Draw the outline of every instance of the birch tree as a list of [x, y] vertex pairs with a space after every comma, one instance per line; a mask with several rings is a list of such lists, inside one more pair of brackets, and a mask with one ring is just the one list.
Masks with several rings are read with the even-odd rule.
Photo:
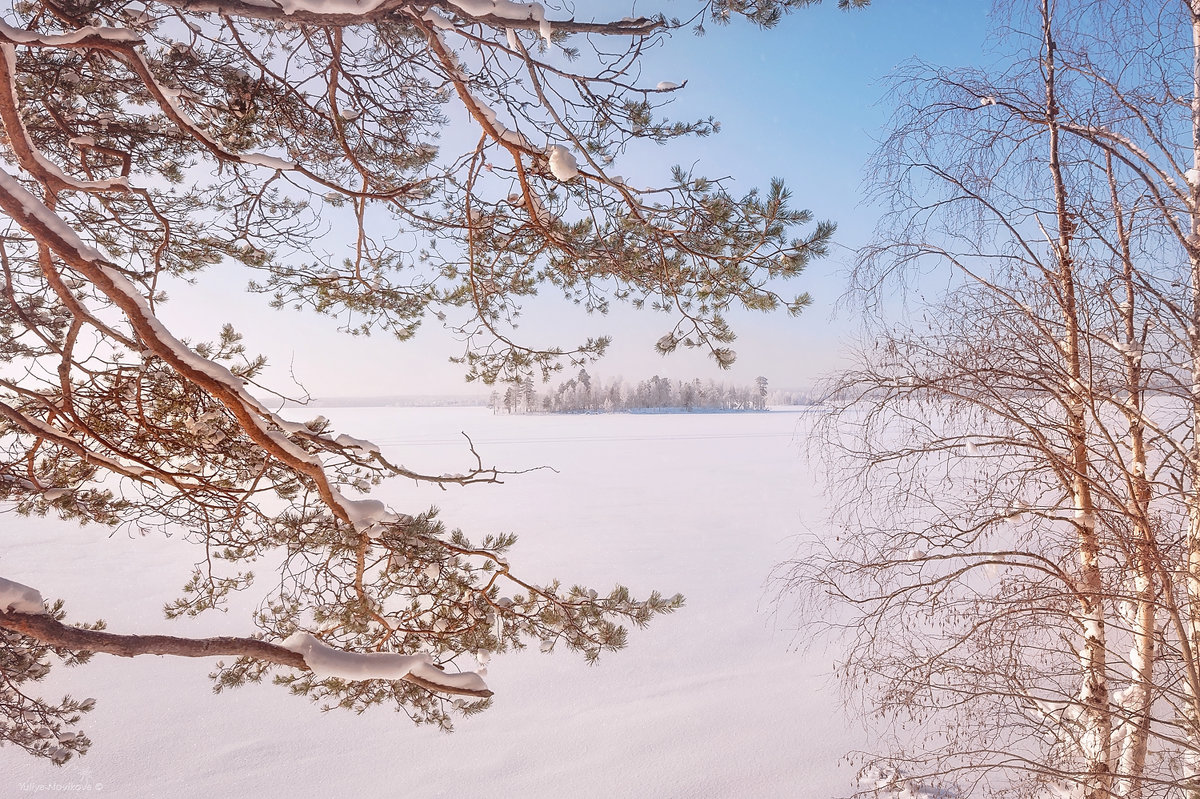
[[859, 295], [878, 314], [889, 287], [942, 267], [949, 288], [939, 296], [913, 294], [905, 314], [874, 326], [857, 368], [832, 383], [831, 396], [838, 409], [825, 434], [838, 450], [839, 541], [791, 573], [819, 597], [831, 592], [846, 602], [852, 643], [843, 669], [848, 682], [866, 688], [879, 715], [912, 725], [892, 750], [906, 775], [960, 782], [968, 795], [1181, 796], [1197, 791], [1196, 584], [1194, 576], [1196, 485], [1196, 180], [1197, 16], [1190, 3], [1040, 2], [1005, 8], [1006, 65], [986, 71], [914, 67], [908, 74], [895, 129], [883, 153], [879, 187], [892, 203], [878, 244], [865, 252], [857, 274]]
[[384, 704], [448, 729], [452, 712], [482, 710], [491, 691], [466, 665], [531, 642], [577, 650], [589, 660], [626, 644], [626, 628], [680, 607], [680, 596], [635, 598], [622, 586], [605, 592], [520, 575], [507, 561], [512, 535], [448, 530], [431, 510], [390, 508], [369, 494], [378, 481], [397, 476], [428, 483], [469, 485], [502, 479], [468, 444], [458, 474], [427, 474], [318, 418], [303, 423], [284, 417], [261, 376], [265, 364], [228, 325], [206, 342], [185, 343], [158, 319], [168, 279], [206, 280], [213, 264], [236, 268], [278, 308], [308, 308], [336, 318], [348, 333], [410, 337], [425, 319], [436, 320], [465, 344], [459, 358], [469, 379], [516, 382], [600, 356], [608, 338], [566, 343], [521, 341], [513, 324], [524, 298], [549, 289], [594, 312], [623, 301], [671, 315], [658, 349], [703, 348], [723, 366], [732, 362], [729, 308], [799, 311], [808, 300], [776, 291], [825, 250], [833, 226], [792, 207], [783, 183], [734, 195], [731, 184], [684, 169], [625, 180], [619, 171], [631, 147], [717, 132], [715, 119], [672, 120], [665, 108], [686, 83], [643, 79], [640, 57], [682, 28], [745, 18], [767, 28], [807, 0], [697, 3], [683, 22], [645, 8], [587, 21], [532, 3], [480, 0], [283, 0], [21, 0], [0, 16], [0, 124], [3, 128], [0, 257], [0, 497], [8, 510], [106, 525], [175, 531], [200, 561], [166, 615], [187, 617], [221, 607], [252, 584], [251, 564], [266, 559], [282, 563], [243, 637], [203, 639], [105, 632], [101, 623], [66, 623], [66, 609], [12, 578], [0, 583], [0, 739], [60, 763], [88, 748], [89, 738], [75, 724], [90, 703], [42, 701], [28, 689], [56, 661], [81, 662], [94, 653], [223, 656], [213, 675], [220, 690], [267, 678], [330, 706], [355, 709]]

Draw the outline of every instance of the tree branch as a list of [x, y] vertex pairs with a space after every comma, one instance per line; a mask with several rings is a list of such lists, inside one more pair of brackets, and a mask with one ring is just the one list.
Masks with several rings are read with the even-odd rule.
[[[45, 645], [78, 651], [101, 652], [123, 657], [151, 654], [190, 657], [236, 656], [253, 658], [305, 671], [310, 670], [302, 654], [272, 643], [250, 638], [226, 636], [206, 638], [185, 638], [163, 635], [124, 635], [67, 626], [47, 615], [10, 612], [0, 612], [0, 628], [26, 635]], [[401, 678], [433, 692], [479, 697], [491, 697], [493, 692], [487, 689], [479, 690], [442, 685], [411, 674]]]
[[[309, 24], [327, 27], [346, 27], [371, 23], [391, 18], [400, 13], [410, 11], [422, 14], [436, 8], [468, 23], [480, 23], [497, 29], [504, 28], [538, 30], [540, 22], [533, 18], [515, 18], [494, 14], [470, 14], [449, 0], [384, 0], [376, 3], [366, 2], [360, 11], [324, 11], [316, 4], [293, 3], [287, 6], [251, 0], [161, 0], [161, 4], [187, 12], [216, 13], [224, 16], [248, 19], [283, 21], [301, 25]], [[573, 19], [550, 20], [552, 29], [572, 33], [592, 33], [604, 35], [645, 36], [669, 26], [663, 19], [639, 17], [606, 22], [586, 22]]]

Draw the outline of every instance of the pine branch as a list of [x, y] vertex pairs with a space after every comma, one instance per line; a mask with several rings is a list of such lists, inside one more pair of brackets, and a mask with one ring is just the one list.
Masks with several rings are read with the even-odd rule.
[[[163, 0], [162, 4], [188, 12], [213, 13], [246, 19], [287, 21], [298, 25], [313, 24], [329, 27], [343, 27], [364, 24], [387, 19], [405, 12], [423, 13], [435, 8], [466, 21], [476, 22], [497, 28], [539, 30], [539, 21], [532, 18], [515, 18], [494, 14], [469, 14], [452, 2], [439, 2], [435, 0], [383, 0], [367, 10], [347, 12], [343, 11], [324, 11], [313, 8], [287, 7], [245, 0]], [[668, 27], [668, 23], [660, 18], [639, 17], [606, 22], [589, 22], [566, 19], [549, 21], [554, 30], [572, 33], [591, 33], [604, 35], [643, 36]]]
[[[125, 657], [151, 654], [187, 657], [207, 657], [226, 656], [247, 657], [305, 671], [310, 670], [302, 655], [279, 645], [251, 638], [227, 636], [204, 638], [186, 638], [163, 635], [124, 635], [67, 626], [48, 615], [10, 612], [0, 612], [0, 628], [26, 635], [45, 645], [76, 651], [99, 652]], [[493, 691], [456, 688], [439, 684], [413, 675], [406, 675], [403, 679], [431, 691], [448, 694], [482, 697], [490, 697]]]

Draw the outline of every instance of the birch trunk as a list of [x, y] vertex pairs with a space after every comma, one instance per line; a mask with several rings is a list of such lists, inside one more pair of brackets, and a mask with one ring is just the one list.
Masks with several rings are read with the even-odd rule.
[[1083, 762], [1080, 777], [1084, 799], [1106, 799], [1111, 796], [1112, 717], [1108, 691], [1104, 593], [1100, 565], [1100, 547], [1096, 529], [1096, 515], [1090, 480], [1090, 467], [1085, 413], [1089, 396], [1082, 368], [1081, 335], [1072, 250], [1072, 241], [1076, 225], [1067, 205], [1067, 192], [1061, 168], [1058, 114], [1055, 78], [1056, 59], [1050, 0], [1043, 0], [1044, 70], [1046, 97], [1046, 119], [1049, 137], [1049, 167], [1054, 191], [1056, 239], [1054, 243], [1056, 275], [1064, 330], [1062, 352], [1069, 380], [1066, 395], [1066, 423], [1079, 567], [1075, 590], [1078, 603], [1077, 619], [1084, 633], [1081, 660], [1081, 685], [1078, 698], [1080, 731], [1079, 742]]
[[[1190, 489], [1186, 497], [1188, 509], [1186, 594], [1189, 643], [1188, 650], [1192, 653], [1200, 652], [1200, 478], [1200, 360], [1200, 253], [1195, 244], [1200, 240], [1200, 211], [1197, 181], [1189, 180], [1189, 254], [1191, 303], [1188, 336], [1192, 368], [1191, 404], [1192, 438], [1189, 453]], [[1188, 682], [1190, 718], [1186, 720], [1186, 730], [1191, 752], [1188, 780], [1192, 785], [1188, 790], [1189, 799], [1200, 799], [1200, 728], [1200, 694], [1197, 689], [1200, 679], [1194, 659], [1185, 665], [1190, 673]], [[1200, 169], [1200, 0], [1190, 0], [1189, 5], [1192, 25], [1193, 79], [1191, 110], [1193, 148], [1192, 169]]]
[[1149, 746], [1159, 600], [1158, 545], [1150, 518], [1151, 486], [1147, 473], [1146, 431], [1143, 416], [1146, 394], [1142, 363], [1142, 339], [1135, 324], [1135, 308], [1138, 294], [1134, 279], [1134, 266], [1128, 231], [1110, 156], [1106, 160], [1125, 294], [1120, 310], [1121, 335], [1124, 342], [1124, 361], [1127, 396], [1124, 411], [1131, 453], [1129, 466], [1125, 469], [1129, 492], [1126, 514], [1134, 540], [1131, 547], [1133, 617], [1131, 627], [1133, 640], [1130, 657], [1130, 685], [1117, 703], [1121, 730], [1114, 794], [1129, 799], [1142, 799], [1144, 792], [1143, 775]]

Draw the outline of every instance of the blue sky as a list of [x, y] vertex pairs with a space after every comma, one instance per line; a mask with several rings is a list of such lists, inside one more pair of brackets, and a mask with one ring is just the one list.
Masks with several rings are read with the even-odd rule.
[[[664, 358], [653, 351], [653, 343], [670, 325], [666, 316], [619, 310], [606, 317], [590, 316], [547, 299], [532, 304], [522, 331], [547, 343], [568, 344], [589, 335], [607, 333], [616, 336], [610, 355], [590, 369], [593, 374], [641, 379], [656, 374], [678, 378], [711, 377], [746, 384], [762, 373], [777, 387], [803, 387], [838, 366], [843, 343], [856, 324], [853, 318], [831, 316], [855, 248], [868, 241], [876, 214], [860, 191], [876, 142], [884, 135], [890, 111], [886, 103], [887, 75], [913, 57], [945, 66], [983, 62], [988, 4], [977, 0], [876, 0], [865, 11], [841, 12], [829, 1], [791, 14], [776, 29], [764, 32], [747, 24], [710, 26], [704, 38], [681, 32], [645, 62], [644, 76], [651, 85], [660, 80], [689, 81], [668, 112], [675, 118], [715, 115], [722, 123], [722, 134], [650, 151], [645, 163], [622, 164], [620, 173], [649, 185], [673, 163], [695, 164], [699, 174], [734, 176], [738, 192], [782, 176], [793, 191], [794, 204], [838, 223], [837, 245], [830, 257], [814, 263], [793, 288], [811, 293], [816, 303], [798, 320], [782, 314], [733, 314], [739, 362], [725, 374], [699, 353], [680, 353]], [[486, 389], [463, 383], [461, 368], [446, 362], [458, 344], [434, 324], [404, 344], [384, 336], [351, 339], [336, 332], [333, 322], [313, 315], [266, 309], [263, 297], [231, 296], [230, 287], [202, 284], [172, 292], [177, 299], [160, 308], [164, 320], [192, 339], [212, 338], [221, 322], [232, 321], [246, 336], [249, 350], [266, 354], [274, 365], [271, 382], [288, 391], [290, 370], [317, 397], [480, 392]], [[605, 3], [613, 16], [650, 11], [639, 4], [626, 7]], [[691, 6], [679, 1], [666, 4], [667, 13], [685, 14]]]

